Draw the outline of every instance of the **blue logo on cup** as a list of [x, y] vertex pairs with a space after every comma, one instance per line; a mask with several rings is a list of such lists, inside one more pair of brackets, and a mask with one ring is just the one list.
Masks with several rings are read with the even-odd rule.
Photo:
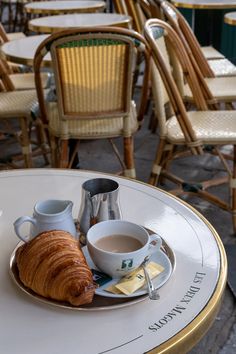
[[128, 269], [132, 268], [133, 264], [133, 259], [126, 259], [122, 261], [122, 264], [121, 269]]

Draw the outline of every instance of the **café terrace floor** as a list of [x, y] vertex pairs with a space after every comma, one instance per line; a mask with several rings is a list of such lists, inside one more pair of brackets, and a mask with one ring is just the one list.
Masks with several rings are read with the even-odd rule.
[[[211, 328], [208, 332], [195, 348], [191, 350], [190, 354], [206, 354], [210, 353], [225, 354], [234, 354], [236, 351], [236, 306], [235, 297], [227, 284], [223, 302], [219, 313]], [[116, 173], [120, 170], [120, 166], [116, 158], [112, 152], [110, 145], [107, 141], [81, 141], [79, 155], [79, 169], [93, 170], [111, 173]], [[137, 179], [144, 182], [147, 182], [158, 141], [158, 133], [151, 133], [149, 129], [149, 124], [151, 112], [151, 106], [145, 117], [144, 123], [141, 129], [135, 136], [135, 158], [137, 175]], [[224, 245], [236, 245], [236, 237], [233, 232], [230, 214], [207, 202], [197, 198], [187, 198], [185, 200], [202, 213], [213, 225], [223, 241]], [[207, 156], [203, 158], [186, 158], [174, 163], [173, 170], [179, 174], [186, 177], [191, 181], [196, 175], [198, 180], [220, 176], [224, 173], [222, 167], [216, 158], [212, 162], [212, 158]], [[18, 152], [18, 147], [13, 139], [0, 139], [0, 162], [2, 158]], [[227, 199], [228, 196], [227, 185], [223, 186], [215, 188], [217, 195]], [[34, 167], [50, 167], [45, 165], [41, 156], [34, 159]], [[162, 185], [161, 188], [168, 190], [170, 185]], [[0, 164], [0, 169], [4, 169], [4, 166]], [[181, 238], [181, 229], [178, 234]], [[235, 264], [235, 258], [233, 263]]]

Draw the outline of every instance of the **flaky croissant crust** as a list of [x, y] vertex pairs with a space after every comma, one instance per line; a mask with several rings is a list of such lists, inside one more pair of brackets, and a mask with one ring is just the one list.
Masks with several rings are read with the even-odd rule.
[[39, 295], [61, 301], [66, 301], [75, 306], [78, 306], [92, 301], [95, 290], [95, 286], [93, 282], [92, 273], [87, 264], [84, 256], [76, 240], [67, 232], [59, 230], [53, 230], [42, 233], [27, 243], [18, 248], [16, 254], [16, 261], [19, 272], [19, 276], [24, 285], [32, 290]]

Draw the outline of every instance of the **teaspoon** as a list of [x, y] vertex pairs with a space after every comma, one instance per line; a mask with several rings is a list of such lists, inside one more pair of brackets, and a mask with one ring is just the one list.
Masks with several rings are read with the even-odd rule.
[[157, 300], [161, 297], [160, 296], [158, 292], [158, 289], [156, 289], [155, 290], [154, 285], [149, 275], [147, 270], [146, 269], [146, 265], [149, 260], [150, 256], [146, 256], [144, 260], [141, 265], [142, 269], [143, 269], [147, 284], [149, 297], [152, 300]]

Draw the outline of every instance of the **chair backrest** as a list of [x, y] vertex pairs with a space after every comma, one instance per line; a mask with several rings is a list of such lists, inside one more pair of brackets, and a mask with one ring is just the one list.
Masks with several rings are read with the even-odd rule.
[[116, 12], [130, 16], [132, 19], [132, 28], [136, 31], [142, 34], [145, 21], [149, 18], [150, 14], [149, 4], [147, 0], [114, 0], [114, 5]]
[[[187, 54], [180, 39], [176, 33], [167, 23], [157, 19], [151, 19], [146, 22], [144, 29], [144, 35], [150, 46], [153, 60], [165, 87], [173, 110], [185, 137], [186, 143], [189, 146], [198, 153], [202, 153], [202, 150], [199, 142], [188, 118], [184, 103], [170, 70], [169, 65], [166, 64], [166, 60], [162, 49], [159, 44], [159, 39], [165, 36], [166, 39], [175, 51], [178, 58], [185, 72], [188, 83], [194, 95], [201, 95], [201, 89], [198, 83], [198, 81]], [[203, 99], [203, 103], [202, 110], [207, 110], [206, 104]]]
[[149, 0], [138, 0], [139, 5], [142, 10], [143, 13], [146, 19], [146, 20], [150, 18], [151, 18], [151, 10], [150, 5], [148, 1]]
[[8, 71], [4, 61], [0, 57], [0, 81], [1, 79], [0, 91], [11, 91], [15, 90], [14, 84], [13, 83], [8, 73]]
[[[162, 13], [161, 18], [168, 22], [178, 35], [189, 57], [193, 67], [195, 71], [202, 91], [205, 99], [210, 107], [213, 109], [218, 109], [217, 102], [212, 93], [206, 81], [202, 71], [202, 67], [196, 59], [184, 35], [180, 28], [179, 22], [184, 22], [188, 25], [184, 18], [173, 5], [168, 2], [164, 0], [148, 0], [150, 3], [153, 17], [159, 15], [157, 14]], [[176, 72], [176, 76], [178, 77], [177, 83], [179, 88], [183, 94], [185, 90], [184, 86], [185, 82], [185, 77], [184, 79], [185, 74], [183, 71], [182, 76], [180, 72], [179, 73], [180, 68], [178, 67]], [[200, 50], [200, 51], [203, 56], [201, 49]], [[181, 21], [178, 20], [181, 19]]]
[[[45, 103], [43, 96], [42, 83], [40, 77], [40, 69], [43, 58], [50, 51], [52, 59], [52, 68], [54, 72], [59, 115], [61, 120], [74, 119], [92, 119], [122, 117], [127, 117], [130, 112], [130, 105], [133, 91], [132, 82], [136, 59], [138, 51], [143, 51], [146, 62], [148, 67], [149, 54], [145, 46], [145, 42], [143, 37], [132, 31], [120, 28], [104, 27], [97, 28], [88, 28], [62, 31], [54, 34], [47, 38], [39, 47], [36, 52], [34, 62], [34, 68], [36, 84], [41, 111], [43, 116], [46, 115]], [[147, 90], [148, 80], [148, 71], [145, 70], [144, 87], [142, 97], [145, 106], [145, 98], [144, 89]]]
[[[116, 14], [117, 13], [125, 15], [130, 16], [130, 14], [128, 10], [126, 5], [126, 1], [124, 0], [113, 0], [113, 3]], [[132, 18], [132, 23], [130, 22], [129, 21], [128, 28], [131, 29], [135, 26], [133, 24], [133, 20]]]
[[204, 77], [213, 77], [215, 76], [206, 58], [205, 58], [200, 45], [195, 35], [184, 16], [180, 13], [176, 7], [168, 1], [164, 0], [151, 0], [156, 2], [157, 7], [159, 7], [161, 14], [162, 12], [163, 19], [167, 20], [170, 24], [180, 36], [184, 44], [186, 49], [192, 57], [191, 60], [195, 62], [196, 67], [197, 66]]
[[128, 11], [124, 0], [114, 0], [112, 1], [115, 11], [118, 13], [128, 15]]
[[8, 42], [9, 40], [7, 36], [7, 34], [2, 24], [0, 22], [0, 42], [3, 43]]

